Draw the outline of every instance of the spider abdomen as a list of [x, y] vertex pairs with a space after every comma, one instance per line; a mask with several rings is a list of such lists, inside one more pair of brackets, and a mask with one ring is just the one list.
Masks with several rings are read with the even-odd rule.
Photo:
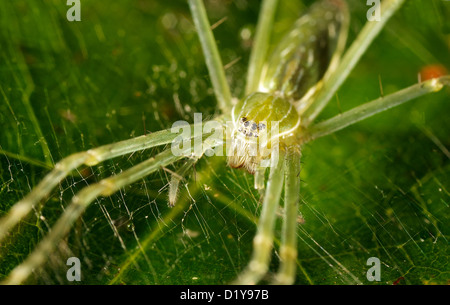
[[348, 18], [347, 6], [344, 0], [325, 0], [314, 3], [308, 12], [297, 20], [291, 29], [280, 41], [267, 61], [260, 83], [260, 89], [269, 92], [276, 92], [290, 99], [299, 100], [322, 79], [329, 68], [335, 66], [345, 44]]

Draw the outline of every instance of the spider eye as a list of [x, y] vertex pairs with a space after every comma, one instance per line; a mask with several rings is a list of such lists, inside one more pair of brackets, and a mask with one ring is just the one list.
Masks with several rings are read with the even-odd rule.
[[256, 130], [257, 128], [257, 124], [255, 123], [253, 123], [251, 128], [253, 129], [251, 130]]
[[259, 130], [264, 130], [266, 126], [265, 124], [261, 123], [258, 125]]

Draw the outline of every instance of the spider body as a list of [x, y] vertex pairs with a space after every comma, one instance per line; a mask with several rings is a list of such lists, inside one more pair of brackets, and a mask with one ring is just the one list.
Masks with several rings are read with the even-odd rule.
[[248, 96], [237, 103], [233, 109], [234, 126], [233, 139], [233, 144], [228, 154], [228, 165], [234, 168], [245, 168], [249, 173], [254, 174], [261, 163], [270, 159], [271, 152], [277, 146], [284, 147], [288, 145], [294, 145], [298, 143], [297, 130], [300, 126], [300, 118], [294, 106], [287, 100], [277, 95], [268, 93], [256, 92]]
[[[232, 115], [236, 132], [233, 133], [234, 143], [228, 154], [228, 165], [234, 168], [245, 168], [249, 173], [254, 174], [263, 161], [267, 164], [273, 149], [292, 147], [299, 152], [301, 141], [301, 113], [294, 104], [307, 104], [312, 95], [321, 85], [321, 79], [333, 70], [339, 58], [346, 40], [348, 23], [348, 9], [346, 3], [340, 0], [324, 0], [313, 4], [306, 14], [299, 18], [281, 40], [272, 53], [263, 69], [258, 86], [259, 91], [248, 95], [233, 107]], [[259, 135], [264, 130], [264, 139]], [[262, 131], [261, 126], [268, 127]]]

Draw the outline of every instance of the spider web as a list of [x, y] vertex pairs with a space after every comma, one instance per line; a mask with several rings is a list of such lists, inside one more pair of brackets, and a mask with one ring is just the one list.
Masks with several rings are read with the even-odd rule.
[[[55, 162], [72, 153], [167, 128], [176, 120], [192, 121], [193, 112], [201, 112], [205, 120], [218, 113], [197, 38], [185, 1], [173, 1], [169, 4], [152, 1], [116, 1], [106, 6], [96, 3], [82, 3], [82, 22], [69, 23], [65, 18], [67, 7], [57, 1], [33, 2], [15, 1], [0, 4], [0, 128], [0, 216], [42, 179]], [[447, 90], [385, 113], [304, 147], [300, 209], [306, 222], [298, 227], [299, 247], [297, 284], [370, 284], [366, 277], [368, 257], [378, 257], [382, 263], [381, 284], [447, 283], [449, 277], [448, 256], [450, 185], [449, 131]], [[253, 178], [241, 171], [226, 168], [224, 158], [202, 158], [181, 185], [175, 208], [167, 208], [169, 171], [162, 170], [106, 198], [99, 198], [92, 204], [43, 267], [36, 271], [29, 283], [66, 284], [67, 257], [81, 258], [83, 284], [218, 284], [230, 282], [248, 264], [260, 206], [257, 192], [252, 188]], [[441, 64], [449, 69], [449, 25], [443, 16], [450, 11], [448, 3], [411, 0], [371, 48], [319, 120], [379, 97], [381, 81], [383, 94], [388, 94], [416, 82], [418, 71], [426, 64]], [[30, 253], [47, 233], [78, 191], [85, 187], [129, 168], [161, 151], [158, 147], [113, 159], [94, 167], [83, 167], [71, 173], [42, 205], [37, 206], [0, 246], [0, 280]], [[214, 30], [224, 63], [232, 63], [227, 70], [234, 96], [241, 96], [251, 40], [258, 11], [253, 2], [241, 0], [223, 5], [216, 1], [206, 1], [211, 22], [228, 18]], [[280, 7], [274, 37], [287, 28], [299, 9], [291, 3]], [[365, 22], [366, 6], [351, 0], [352, 12], [351, 41]], [[276, 272], [279, 253], [275, 251], [269, 271]], [[167, 168], [172, 171], [183, 165], [182, 161]], [[279, 217], [276, 232], [278, 238], [280, 229]]]

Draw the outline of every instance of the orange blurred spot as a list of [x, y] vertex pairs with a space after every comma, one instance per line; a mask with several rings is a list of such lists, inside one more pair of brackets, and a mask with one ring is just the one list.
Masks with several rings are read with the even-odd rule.
[[401, 280], [404, 280], [404, 277], [400, 277], [395, 281], [394, 280], [393, 285], [398, 285]]
[[438, 64], [433, 64], [435, 65], [428, 65], [423, 67], [420, 72], [421, 80], [424, 81], [428, 80], [442, 76], [447, 75], [448, 73], [447, 69], [442, 65]]

